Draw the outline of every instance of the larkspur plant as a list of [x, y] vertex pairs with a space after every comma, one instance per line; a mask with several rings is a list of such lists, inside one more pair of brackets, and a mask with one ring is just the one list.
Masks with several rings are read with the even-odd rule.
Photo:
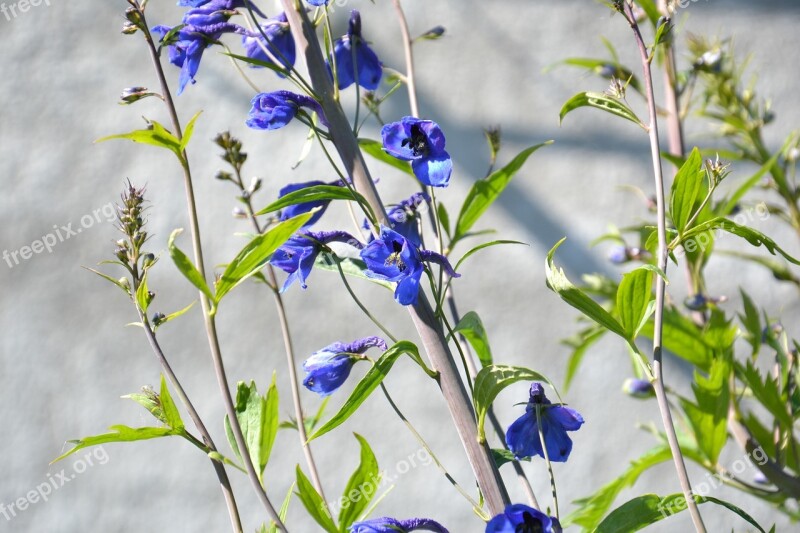
[[[800, 150], [800, 135], [792, 133], [778, 152], [768, 150], [762, 131], [774, 115], [741, 81], [741, 67], [729, 47], [694, 36], [687, 43], [694, 60], [686, 72], [677, 72], [678, 41], [670, 18], [672, 2], [617, 0], [608, 4], [630, 27], [641, 58], [641, 78], [621, 63], [609, 42], [610, 58], [564, 60], [612, 83], [606, 92], [581, 92], [565, 103], [560, 119], [581, 107], [597, 108], [641, 127], [651, 140], [656, 200], [645, 194], [647, 212], [657, 219], [601, 236], [614, 245], [607, 257], [616, 266], [638, 265], [618, 279], [591, 277], [583, 287], [572, 284], [555, 262], [556, 245], [547, 256], [545, 271], [549, 288], [582, 314], [585, 327], [565, 344], [571, 347], [564, 393], [597, 340], [610, 331], [623, 339], [632, 359], [634, 376], [623, 383], [623, 393], [642, 400], [656, 399], [664, 427], [649, 427], [659, 444], [596, 494], [576, 501], [571, 515], [561, 517], [552, 462], [567, 462], [572, 454], [586, 453], [568, 435], [593, 422], [563, 400], [553, 383], [537, 370], [495, 363], [482, 320], [474, 311], [458, 316], [454, 292], [462, 261], [487, 247], [514, 243], [503, 239], [477, 244], [451, 264], [456, 244], [486, 233], [473, 228], [530, 156], [548, 142], [528, 147], [501, 168], [494, 169], [501, 143], [499, 129], [486, 132], [491, 154], [490, 173], [471, 188], [453, 220], [435, 192], [448, 186], [455, 171], [442, 126], [419, 116], [409, 29], [399, 0], [393, 0], [402, 31], [407, 71], [386, 76], [378, 55], [363, 37], [361, 13], [352, 10], [346, 35], [333, 40], [328, 1], [281, 0], [284, 11], [270, 16], [247, 0], [180, 0], [186, 9], [178, 26], [149, 25], [145, 0], [129, 0], [123, 34], [142, 36], [160, 83], [159, 92], [137, 86], [123, 91], [123, 104], [158, 95], [167, 107], [172, 129], [150, 119], [147, 128], [106, 138], [133, 140], [166, 149], [176, 157], [185, 178], [193, 259], [178, 248], [179, 229], [166, 242], [171, 262], [198, 291], [209, 347], [220, 387], [230, 452], [217, 446], [170, 365], [159, 339], [160, 329], [193, 307], [167, 314], [152, 311], [156, 294], [147, 279], [159, 260], [144, 247], [153, 244], [147, 228], [145, 191], [128, 183], [118, 208], [120, 238], [110, 262], [124, 277], [93, 271], [122, 290], [133, 304], [140, 326], [163, 372], [160, 388], [129, 395], [159, 422], [150, 427], [113, 426], [111, 433], [81, 439], [59, 459], [93, 445], [179, 436], [201, 450], [214, 467], [234, 532], [245, 530], [228, 475], [228, 466], [245, 473], [265, 511], [261, 531], [308, 530], [287, 521], [287, 508], [295, 494], [315, 524], [327, 532], [449, 531], [434, 518], [374, 516], [376, 490], [383, 473], [368, 441], [356, 433], [360, 463], [348, 481], [336, 514], [326, 501], [311, 442], [343, 425], [377, 389], [466, 502], [464, 515], [475, 514], [473, 531], [500, 532], [558, 532], [572, 526], [591, 531], [636, 531], [688, 508], [696, 531], [706, 531], [697, 504], [714, 503], [764, 531], [744, 510], [693, 488], [685, 466], [686, 459], [794, 519], [799, 519], [800, 472], [794, 427], [800, 412], [797, 357], [800, 345], [743, 291], [743, 312], [733, 317], [704, 275], [722, 231], [800, 264], [765, 234], [736, 221], [737, 211], [749, 205], [752, 189], [760, 185], [781, 200], [767, 209], [800, 233], [800, 207], [794, 177]], [[253, 207], [262, 179], [246, 185], [242, 175], [248, 158], [241, 142], [226, 131], [215, 138], [227, 168], [215, 176], [235, 188], [238, 215], [253, 226], [248, 242], [213, 278], [205, 268], [188, 151], [199, 112], [182, 128], [169, 85], [176, 79], [178, 95], [195, 79], [211, 46], [221, 47], [237, 63], [274, 70], [267, 82], [288, 88], [259, 92], [242, 68], [236, 70], [254, 90], [250, 112], [233, 121], [264, 134], [300, 122], [328, 159], [337, 178], [280, 183], [278, 196], [261, 210]], [[244, 283], [272, 294], [285, 347], [289, 379], [271, 382], [262, 396], [255, 383], [238, 382], [235, 397], [228, 386], [216, 320], [223, 297]], [[336, 341], [304, 358], [302, 383], [290, 327], [304, 318], [288, 316], [283, 293], [296, 282], [304, 289], [313, 270], [337, 272], [346, 293], [379, 331], [352, 342]], [[403, 355], [412, 360], [418, 381], [433, 380], [440, 389], [474, 474], [477, 494], [457, 482], [398, 408], [383, 381]], [[733, 170], [717, 156], [718, 148], [685, 150], [680, 97], [718, 128], [732, 166], [746, 160], [757, 164], [761, 170], [725, 196], [718, 188]], [[422, 347], [395, 337], [353, 290], [351, 282], [376, 284], [392, 291], [418, 331]], [[294, 467], [295, 482], [281, 507], [274, 507], [278, 464], [268, 478], [264, 473], [280, 427], [295, 430], [307, 464]], [[638, 496], [612, 510], [617, 495], [648, 468], [672, 459], [682, 493]], [[407, 174], [418, 191], [395, 203], [383, 203], [363, 154]], [[492, 406], [508, 386], [525, 383], [529, 388], [524, 414], [503, 428]], [[749, 457], [758, 457], [759, 478], [751, 483], [728, 471], [721, 458], [730, 435]], [[662, 374], [665, 349], [695, 369], [690, 396], [665, 386]], [[542, 460], [552, 489], [552, 504], [537, 501], [522, 462]], [[669, 260], [685, 269], [691, 289], [682, 306], [665, 294]], [[739, 258], [770, 269], [779, 282], [800, 283], [788, 264], [758, 255], [739, 254]], [[411, 114], [386, 123], [380, 108], [404, 84]], [[314, 417], [303, 413], [308, 391], [332, 398], [350, 393], [333, 416], [326, 415], [327, 397]], [[512, 464], [526, 496], [526, 503], [512, 501], [498, 469]], [[343, 203], [350, 206], [354, 230], [317, 228]], [[291, 388], [294, 420], [280, 422], [279, 388]], [[658, 109], [664, 109], [670, 144], [669, 158], [659, 153]], [[659, 105], [653, 93], [654, 65], [662, 67], [667, 101]], [[642, 96], [649, 120], [641, 120], [626, 99], [629, 88]], [[665, 197], [662, 158], [676, 166], [669, 197]], [[359, 136], [371, 117], [380, 128], [381, 142]], [[352, 121], [341, 104], [349, 87], [357, 96]], [[440, 25], [420, 36], [423, 41], [440, 38], [445, 30]], [[221, 41], [233, 33], [243, 51], [236, 53]], [[739, 339], [746, 341], [750, 354], [738, 358]], [[774, 368], [766, 375], [757, 366], [760, 357]], [[195, 428], [185, 425], [173, 392]], [[307, 75], [294, 65], [302, 52]], [[351, 449], [338, 443], [336, 455], [347, 456]], [[652, 361], [642, 350], [645, 341], [653, 349]]]

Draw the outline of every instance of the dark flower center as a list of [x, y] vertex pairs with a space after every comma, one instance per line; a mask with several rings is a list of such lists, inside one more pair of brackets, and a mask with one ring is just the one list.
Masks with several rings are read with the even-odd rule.
[[541, 521], [528, 512], [523, 512], [523, 523], [517, 525], [515, 529], [515, 533], [544, 533], [544, 529]]
[[404, 272], [407, 267], [401, 257], [402, 248], [402, 244], [397, 241], [392, 241], [392, 245], [393, 251], [387, 258], [384, 264], [386, 266], [396, 265], [400, 272]]
[[409, 146], [412, 152], [415, 157], [424, 156], [429, 152], [428, 141], [427, 137], [418, 124], [413, 124], [411, 127], [411, 136], [402, 141], [401, 146]]

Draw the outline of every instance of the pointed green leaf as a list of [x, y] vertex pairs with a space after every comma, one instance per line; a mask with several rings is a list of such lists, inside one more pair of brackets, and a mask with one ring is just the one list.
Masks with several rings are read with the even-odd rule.
[[464, 262], [464, 261], [475, 253], [483, 249], [494, 246], [498, 245], [509, 244], [517, 244], [521, 245], [528, 246], [528, 244], [523, 242], [511, 240], [497, 240], [485, 243], [484, 243], [474, 247], [462, 256], [456, 264], [454, 269], [457, 273], [459, 268]]
[[607, 95], [603, 93], [589, 92], [583, 92], [577, 94], [565, 103], [560, 112], [560, 121], [562, 121], [568, 113], [582, 107], [591, 107], [605, 111], [617, 116], [624, 118], [638, 125], [643, 128], [645, 127], [642, 122], [630, 108], [623, 102]]
[[147, 286], [147, 273], [145, 272], [137, 289], [136, 294], [136, 301], [143, 314], [147, 315], [147, 311], [150, 301], [149, 290]]
[[[370, 277], [366, 275], [366, 265], [363, 260], [356, 258], [338, 258], [338, 263], [345, 275], [365, 280], [393, 291], [395, 290], [394, 283]], [[339, 269], [337, 266], [337, 259], [328, 253], [322, 252], [317, 258], [314, 267], [323, 270], [339, 273]]]
[[[158, 327], [162, 326], [166, 323], [178, 318], [190, 310], [198, 301], [193, 301], [193, 302], [181, 310], [177, 311], [165, 316], [159, 323]], [[153, 329], [156, 329], [155, 325]]]
[[217, 296], [216, 301], [218, 302], [234, 288], [261, 269], [266, 263], [272, 254], [282, 245], [313, 216], [316, 210], [289, 219], [278, 224], [263, 234], [255, 237], [247, 244], [227, 266], [216, 286]]
[[358, 141], [362, 151], [377, 160], [402, 171], [411, 176], [415, 176], [409, 162], [400, 160], [390, 155], [383, 150], [382, 143], [371, 139], [359, 138]]
[[[707, 343], [702, 332], [692, 320], [683, 316], [680, 312], [673, 309], [667, 308], [664, 312], [662, 341], [664, 349], [689, 362], [703, 370], [708, 370], [714, 357], [714, 350]], [[653, 339], [653, 323], [651, 319], [641, 330], [641, 334], [650, 339]]]
[[348, 505], [342, 505], [339, 516], [339, 531], [348, 531], [353, 522], [357, 521], [363, 512], [368, 506], [380, 483], [381, 477], [377, 460], [367, 441], [360, 435], [354, 434], [360, 445], [360, 464], [351, 476], [342, 495], [341, 501]]
[[787, 253], [770, 238], [762, 233], [752, 228], [740, 225], [732, 221], [722, 217], [716, 217], [694, 227], [683, 236], [683, 241], [705, 231], [710, 231], [716, 229], [720, 229], [743, 238], [755, 247], [759, 247], [763, 245], [773, 256], [778, 253], [790, 262], [796, 265], [800, 265], [800, 261]]
[[680, 400], [694, 433], [699, 449], [712, 464], [716, 464], [720, 453], [727, 440], [728, 432], [727, 426], [729, 405], [729, 382], [731, 370], [730, 364], [724, 359], [718, 358], [712, 362], [710, 373], [708, 379], [696, 372], [695, 381], [692, 385], [697, 403], [692, 403], [685, 399]]
[[130, 297], [130, 291], [128, 287], [118, 280], [111, 277], [103, 273], [91, 268], [82, 267], [89, 271], [112, 283], [117, 286], [122, 290]]
[[263, 67], [286, 76], [290, 73], [284, 68], [276, 64], [269, 61], [265, 61], [245, 56], [235, 54], [228, 52], [221, 52], [221, 54], [241, 61], [257, 67]]
[[451, 238], [451, 233], [450, 218], [446, 208], [443, 203], [439, 202], [438, 205], [437, 212], [440, 223], [445, 234], [449, 238]]
[[294, 205], [312, 202], [330, 200], [342, 200], [355, 201], [364, 205], [368, 205], [366, 201], [362, 195], [345, 187], [330, 185], [314, 185], [291, 192], [285, 195], [258, 212], [256, 215], [262, 215], [278, 211], [286, 207]]
[[297, 484], [297, 494], [306, 509], [312, 518], [328, 533], [340, 533], [328, 512], [325, 502], [308, 479], [304, 474], [298, 465], [296, 468]]
[[340, 425], [350, 417], [379, 385], [388, 374], [393, 365], [401, 355], [407, 354], [420, 366], [429, 371], [422, 361], [417, 348], [414, 344], [408, 341], [399, 341], [384, 352], [356, 386], [350, 396], [341, 408], [339, 412], [307, 439], [310, 441], [316, 439]]
[[626, 332], [628, 339], [633, 339], [647, 313], [652, 296], [652, 288], [653, 274], [650, 270], [643, 268], [638, 268], [622, 276], [617, 293], [616, 305], [620, 318], [620, 324]]
[[259, 459], [260, 472], [263, 472], [269, 460], [279, 428], [279, 395], [276, 383], [276, 373], [274, 372], [271, 384], [263, 401], [263, 410]]
[[209, 300], [214, 301], [214, 297], [205, 280], [193, 263], [175, 244], [174, 242], [177, 237], [183, 230], [181, 229], [175, 229], [172, 233], [169, 239], [168, 244], [170, 255], [178, 269], [182, 273], [186, 279], [207, 296]]
[[542, 147], [550, 144], [554, 141], [548, 141], [528, 148], [519, 153], [513, 160], [504, 167], [494, 172], [486, 178], [474, 183], [461, 208], [455, 227], [453, 240], [456, 241], [465, 236], [482, 215], [489, 208], [505, 189], [511, 180], [521, 168], [532, 154]]
[[[260, 480], [262, 478], [264, 469], [267, 463], [277, 434], [279, 421], [277, 389], [275, 385], [275, 377], [273, 373], [273, 382], [265, 398], [259, 395], [255, 383], [251, 381], [249, 386], [244, 381], [237, 384], [236, 408], [237, 417], [251, 461], [256, 468]], [[225, 427], [231, 448], [241, 461], [241, 454], [232, 431], [227, 415], [225, 421]]]
[[161, 376], [160, 396], [160, 400], [166, 423], [170, 427], [178, 431], [183, 431], [185, 427], [180, 414], [169, 392], [164, 375]]
[[622, 325], [607, 311], [569, 281], [562, 269], [554, 265], [553, 258], [556, 251], [565, 239], [561, 239], [549, 252], [546, 259], [546, 272], [547, 286], [556, 293], [566, 302], [603, 327], [627, 340], [628, 336]]
[[127, 442], [138, 441], [170, 436], [182, 435], [184, 433], [171, 428], [161, 427], [149, 427], [133, 428], [122, 425], [114, 425], [109, 428], [113, 432], [96, 436], [86, 437], [82, 439], [69, 441], [71, 444], [75, 444], [75, 447], [53, 460], [51, 464], [61, 460], [73, 454], [82, 449], [98, 445], [115, 442]]
[[563, 387], [566, 394], [586, 353], [608, 330], [599, 326], [592, 326], [591, 328], [582, 331], [573, 337], [563, 340], [561, 343], [572, 348], [573, 351], [569, 358]]
[[123, 398], [132, 400], [139, 404], [149, 411], [155, 418], [164, 424], [167, 424], [167, 420], [158, 397], [154, 391], [148, 387], [144, 387], [142, 393], [132, 393], [121, 397]]
[[[492, 448], [491, 451], [492, 457], [495, 464], [498, 469], [503, 465], [517, 460], [513, 453], [506, 449], [496, 449]], [[530, 457], [529, 457], [519, 459], [519, 460], [528, 462], [532, 461]]]
[[182, 139], [181, 139], [179, 147], [180, 152], [183, 152], [186, 148], [192, 137], [197, 120], [203, 111], [199, 111], [193, 116], [187, 124], [184, 130]]
[[170, 132], [157, 122], [147, 120], [149, 129], [137, 130], [127, 133], [108, 136], [97, 140], [98, 143], [114, 139], [126, 139], [137, 143], [141, 143], [164, 148], [173, 152], [182, 162], [181, 144], [179, 140]]
[[454, 329], [455, 332], [461, 333], [467, 340], [470, 344], [478, 357], [483, 367], [490, 366], [493, 362], [492, 355], [488, 337], [482, 322], [478, 314], [474, 311], [470, 311], [464, 315]]
[[491, 365], [483, 368], [477, 374], [474, 385], [474, 402], [477, 418], [478, 437], [481, 442], [485, 442], [485, 435], [484, 428], [486, 416], [493, 402], [499, 393], [507, 387], [519, 381], [542, 381], [550, 383], [547, 378], [535, 371], [522, 367], [502, 365]]
[[698, 149], [694, 148], [689, 156], [676, 175], [671, 189], [670, 208], [672, 221], [679, 233], [683, 233], [687, 224], [699, 202], [703, 199], [698, 197], [704, 188], [705, 180], [702, 157]]
[[[288, 509], [294, 489], [296, 485], [296, 482], [293, 482], [283, 502], [279, 511], [279, 517], [281, 521], [285, 522]], [[278, 533], [277, 526], [276, 522], [271, 521], [269, 529], [269, 533]]]

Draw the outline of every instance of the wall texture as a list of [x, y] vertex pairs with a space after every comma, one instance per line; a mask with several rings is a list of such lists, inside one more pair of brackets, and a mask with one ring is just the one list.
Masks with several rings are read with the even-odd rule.
[[[172, 158], [154, 149], [120, 142], [93, 144], [93, 139], [143, 126], [140, 116], [168, 122], [156, 99], [128, 107], [115, 104], [123, 87], [157, 85], [140, 38], [119, 35], [125, 3], [48, 0], [15, 17], [0, 15], [0, 97], [0, 250], [14, 251], [69, 223], [82, 231], [14, 267], [0, 262], [0, 417], [4, 426], [0, 455], [0, 501], [6, 506], [52, 478], [60, 489], [11, 518], [0, 516], [0, 531], [224, 531], [229, 526], [209, 462], [189, 445], [169, 439], [128, 445], [110, 444], [90, 457], [49, 465], [71, 438], [99, 433], [112, 424], [146, 425], [150, 415], [121, 396], [159, 381], [159, 369], [140, 330], [124, 326], [136, 317], [120, 292], [83, 269], [111, 256], [116, 233], [106, 214], [128, 178], [148, 189], [152, 251], [163, 253], [171, 230], [187, 225], [180, 172]], [[428, 2], [407, 0], [409, 22], [416, 35], [440, 23], [448, 28], [445, 39], [418, 45], [417, 62], [422, 113], [442, 124], [456, 167], [451, 187], [439, 196], [453, 213], [471, 184], [486, 172], [487, 154], [481, 128], [500, 124], [504, 135], [503, 162], [523, 147], [553, 138], [556, 144], [536, 154], [480, 225], [502, 229], [502, 237], [527, 241], [531, 246], [490, 249], [466, 266], [456, 288], [462, 311], [476, 309], [484, 319], [498, 360], [533, 367], [562, 382], [567, 352], [558, 340], [575, 331], [575, 313], [544, 287], [543, 255], [562, 236], [570, 238], [558, 255], [572, 277], [591, 272], [621, 275], [604, 260], [605, 249], [586, 246], [611, 222], [621, 226], [646, 215], [640, 205], [617, 187], [627, 183], [651, 190], [647, 139], [639, 131], [594, 112], [576, 112], [559, 128], [558, 111], [565, 100], [580, 89], [604, 90], [602, 82], [568, 69], [542, 70], [560, 58], [601, 54], [600, 34], [610, 38], [632, 65], [635, 51], [626, 24], [593, 1]], [[252, 132], [243, 125], [252, 93], [225, 58], [210, 49], [192, 86], [177, 101], [184, 120], [202, 108], [191, 152], [209, 266], [227, 262], [244, 242], [235, 234], [249, 229], [229, 215], [236, 204], [230, 189], [212, 178], [221, 165], [211, 139], [226, 128], [242, 138], [251, 157], [246, 172], [265, 179], [256, 205], [265, 205], [285, 182], [333, 178], [324, 158], [316, 151], [294, 171], [306, 134], [299, 126], [278, 133]], [[566, 400], [586, 417], [569, 463], [555, 466], [563, 509], [607, 482], [654, 443], [634, 425], [658, 420], [656, 406], [626, 398], [618, 391], [630, 368], [623, 346], [609, 339], [594, 348]], [[418, 444], [377, 395], [337, 433], [321, 439], [315, 447], [329, 499], [339, 495], [358, 459], [354, 431], [368, 438], [396, 485], [376, 514], [433, 516], [457, 531], [479, 531], [469, 507], [431, 466], [422, 465]], [[777, 117], [767, 136], [773, 147], [800, 122], [795, 52], [800, 48], [800, 4], [794, 1], [695, 1], [680, 13], [680, 31], [734, 38], [739, 54], [752, 54], [761, 92], [771, 98]], [[219, 325], [231, 381], [255, 379], [263, 391], [276, 369], [286, 418], [291, 412], [281, 341], [268, 293], [253, 287], [235, 292], [221, 310]], [[347, 297], [335, 276], [315, 271], [305, 292], [295, 286], [285, 295], [299, 353], [307, 354], [333, 341], [377, 333]], [[401, 362], [386, 383], [402, 407], [455, 477], [470, 490], [470, 472], [436, 389], [409, 362]], [[225, 444], [220, 403], [197, 308], [159, 333], [164, 347], [219, 443]], [[772, 313], [785, 313], [787, 325], [796, 324], [798, 307], [792, 288], [772, 285], [766, 272], [734, 261], [720, 261], [710, 267], [715, 293], [732, 296], [728, 309], [737, 310], [737, 285], [744, 285]], [[344, 7], [361, 9], [365, 32], [387, 66], [403, 70], [402, 50], [390, 3], [352, 0]], [[281, 432], [267, 473], [273, 500], [281, 502], [301, 457], [294, 434]], [[167, 312], [183, 307], [196, 296], [166, 259], [154, 270], [150, 285], [158, 292], [155, 308]], [[415, 338], [406, 315], [385, 292], [357, 283], [357, 290], [400, 337]], [[670, 464], [650, 471], [619, 499], [678, 488]], [[414, 190], [408, 180], [375, 163], [381, 193], [392, 202]], [[231, 472], [249, 531], [264, 519], [245, 479]], [[764, 524], [788, 522], [741, 494], [721, 489], [712, 494], [743, 506]], [[521, 413], [526, 388], [522, 385], [502, 395], [498, 415], [506, 425]], [[746, 529], [736, 516], [716, 508], [704, 510], [711, 531]], [[151, 1], [151, 23], [176, 24], [182, 11], [171, 2]], [[541, 501], [548, 501], [549, 485], [542, 463], [527, 466]], [[772, 220], [757, 223], [796, 253], [798, 244]], [[296, 500], [288, 512], [295, 531], [313, 531]], [[407, 110], [402, 90], [384, 110], [385, 118], [401, 117]], [[678, 362], [669, 362], [666, 378], [680, 389], [687, 375]], [[284, 87], [270, 72], [250, 72], [263, 89]], [[678, 516], [653, 531], [676, 531], [688, 528], [688, 517]], [[348, 225], [348, 213], [333, 209], [326, 223]], [[706, 128], [690, 128], [690, 142], [703, 142]], [[316, 396], [303, 394], [309, 411], [319, 406]], [[731, 179], [744, 179], [752, 169], [737, 167]], [[344, 30], [345, 8], [337, 15], [337, 32]], [[515, 499], [523, 495], [508, 475]], [[683, 298], [679, 279], [670, 290]], [[731, 445], [730, 462], [741, 458]], [[347, 389], [331, 400], [338, 406]], [[178, 69], [168, 68], [173, 84]]]

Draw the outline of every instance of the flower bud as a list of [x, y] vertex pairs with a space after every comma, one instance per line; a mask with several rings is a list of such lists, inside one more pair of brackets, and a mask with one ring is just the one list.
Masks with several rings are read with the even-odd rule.
[[624, 393], [632, 397], [640, 399], [644, 399], [655, 396], [655, 392], [652, 383], [647, 380], [629, 378], [624, 383], [622, 388]]

